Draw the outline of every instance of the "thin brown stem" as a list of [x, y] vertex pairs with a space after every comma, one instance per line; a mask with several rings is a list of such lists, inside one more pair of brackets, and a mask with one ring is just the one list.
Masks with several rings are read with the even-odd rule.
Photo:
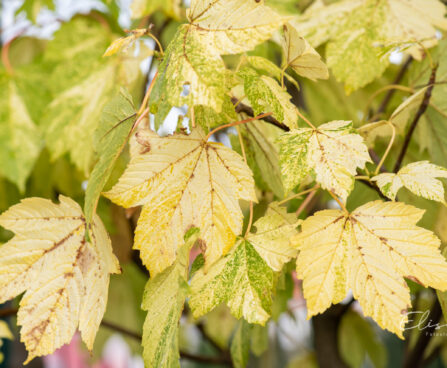
[[[380, 115], [385, 112], [393, 96], [396, 91], [395, 89], [390, 89], [387, 93], [378, 108], [375, 115]], [[405, 74], [412, 62], [413, 58], [410, 56], [402, 66], [392, 84], [395, 85], [399, 85], [402, 80], [405, 75]]]
[[303, 201], [296, 212], [296, 216], [298, 217], [302, 212], [309, 204], [311, 202], [317, 191], [317, 188], [316, 188], [308, 194], [304, 201]]
[[403, 145], [399, 154], [393, 170], [394, 173], [397, 173], [401, 167], [409, 145], [412, 138], [413, 134], [420, 119], [427, 109], [429, 105], [432, 93], [434, 87], [434, 83], [436, 78], [436, 74], [438, 66], [435, 65], [430, 76], [429, 85], [426, 91], [422, 102], [415, 116], [405, 137]]
[[228, 124], [222, 125], [216, 128], [209, 132], [204, 141], [208, 141], [208, 140], [212, 135], [221, 130], [231, 127], [248, 123], [255, 120], [259, 120], [265, 117], [272, 115], [271, 111], [270, 113], [266, 113], [250, 118], [235, 122], [230, 123]]
[[[253, 109], [249, 106], [242, 103], [237, 98], [233, 97], [231, 100], [233, 104], [234, 106], [235, 104], [235, 111], [238, 113], [244, 113], [248, 115], [249, 116], [254, 117], [255, 115]], [[267, 116], [265, 117], [260, 119], [281, 129], [284, 131], [290, 131], [290, 128], [288, 127], [284, 124], [280, 122], [272, 116]]]

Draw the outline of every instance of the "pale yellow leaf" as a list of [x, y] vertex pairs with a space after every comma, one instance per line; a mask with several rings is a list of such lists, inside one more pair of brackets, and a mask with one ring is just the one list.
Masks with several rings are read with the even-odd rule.
[[352, 290], [354, 298], [358, 300], [365, 315], [370, 316], [383, 328], [390, 330], [402, 338], [403, 327], [407, 319], [404, 312], [410, 305], [410, 296], [409, 289], [403, 278], [413, 276], [424, 285], [443, 290], [447, 290], [447, 264], [439, 249], [440, 241], [432, 232], [416, 226], [425, 211], [403, 203], [375, 201], [366, 204], [349, 213], [338, 210], [327, 210], [318, 212], [304, 221], [302, 225], [302, 232], [291, 240], [298, 248], [297, 269], [298, 277], [303, 279], [304, 295], [307, 301], [308, 317], [324, 312], [331, 304], [340, 302], [345, 296], [348, 289]]
[[372, 178], [371, 180], [375, 181], [384, 195], [393, 200], [395, 200], [398, 190], [404, 186], [416, 195], [443, 203], [445, 203], [443, 183], [435, 178], [447, 178], [447, 169], [430, 163], [427, 161], [421, 161], [408, 164], [399, 170], [397, 174], [391, 173], [386, 173], [380, 174]]
[[200, 34], [200, 37], [204, 38], [209, 46], [210, 51], [220, 54], [235, 54], [250, 50], [260, 43], [270, 38], [273, 32], [283, 24], [288, 18], [281, 16], [265, 5], [263, 0], [191, 0], [191, 8], [186, 12], [192, 29]]
[[351, 121], [333, 121], [322, 125], [315, 129], [309, 128], [294, 129], [282, 135], [279, 139], [281, 144], [280, 149], [280, 164], [286, 191], [290, 191], [304, 180], [309, 174], [314, 173], [317, 181], [323, 188], [333, 192], [345, 201], [353, 187], [357, 167], [364, 168], [366, 162], [371, 161], [362, 137], [353, 130]]
[[108, 290], [109, 274], [119, 272], [119, 264], [112, 252], [110, 240], [99, 218], [95, 216], [90, 229], [91, 242], [85, 241], [86, 223], [79, 205], [68, 197], [60, 196], [60, 204], [54, 204], [49, 200], [38, 198], [29, 198], [14, 206], [0, 216], [0, 225], [14, 232], [16, 236], [0, 248], [0, 304], [24, 292], [20, 305], [17, 322], [21, 327], [21, 339], [29, 353], [27, 362], [37, 356], [47, 355], [70, 341], [79, 325], [82, 337], [90, 350], [104, 312]]
[[208, 266], [232, 248], [236, 237], [242, 230], [242, 213], [237, 200], [242, 199], [256, 201], [252, 173], [243, 160], [237, 153], [219, 143], [205, 142], [205, 135], [201, 129], [194, 129], [190, 135], [178, 134], [162, 138], [152, 131], [140, 131], [132, 142], [130, 163], [117, 184], [105, 195], [114, 202], [126, 208], [143, 205], [135, 236], [135, 248], [140, 250], [143, 262], [149, 269], [152, 275], [158, 274], [174, 262], [179, 245], [183, 244], [183, 235], [192, 225], [199, 228]]
[[286, 65], [291, 67], [296, 73], [311, 80], [322, 79], [329, 79], [329, 73], [327, 67], [323, 61], [322, 61], [320, 56], [308, 42], [302, 37], [300, 37], [298, 31], [289, 23], [284, 26], [283, 50], [286, 61]]
[[110, 56], [115, 54], [121, 51], [125, 53], [134, 42], [139, 38], [148, 34], [150, 30], [146, 29], [137, 29], [130, 31], [130, 35], [125, 37], [121, 37], [113, 41], [109, 47], [106, 50], [102, 56]]
[[278, 272], [282, 270], [283, 265], [296, 256], [298, 251], [290, 245], [290, 238], [297, 234], [297, 227], [299, 222], [294, 214], [287, 213], [286, 208], [278, 206], [277, 202], [273, 202], [269, 206], [264, 216], [255, 222], [254, 225], [256, 232], [248, 234], [246, 239], [249, 241], [258, 253], [273, 270]]

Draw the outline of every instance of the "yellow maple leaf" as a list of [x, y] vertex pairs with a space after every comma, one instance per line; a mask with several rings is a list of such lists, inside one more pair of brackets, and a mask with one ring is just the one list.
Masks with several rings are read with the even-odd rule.
[[403, 203], [375, 201], [366, 204], [349, 213], [338, 210], [328, 210], [320, 211], [302, 223], [302, 232], [292, 239], [292, 244], [298, 247], [297, 269], [298, 277], [303, 279], [304, 295], [307, 301], [308, 317], [324, 312], [332, 303], [337, 303], [344, 299], [348, 290], [352, 290], [354, 298], [358, 300], [366, 316], [370, 316], [383, 328], [390, 330], [402, 338], [402, 331], [407, 318], [404, 312], [410, 305], [410, 290], [402, 277], [416, 277], [421, 284], [441, 290], [447, 290], [447, 264], [439, 249], [440, 241], [433, 233], [416, 225], [423, 215], [424, 211]]
[[88, 348], [92, 349], [95, 336], [104, 313], [108, 295], [109, 273], [120, 273], [119, 263], [112, 252], [110, 239], [99, 217], [95, 216], [89, 230], [91, 242], [85, 240], [86, 222], [79, 205], [69, 198], [60, 195], [60, 205], [41, 198], [28, 198], [13, 206], [0, 216], [0, 225], [14, 232], [14, 238], [0, 248], [0, 304], [24, 292], [17, 317], [18, 325], [21, 325], [21, 339], [29, 353], [27, 363], [35, 357], [50, 354], [63, 345], [70, 342], [78, 327]]
[[301, 221], [296, 218], [295, 214], [287, 213], [286, 208], [279, 206], [277, 202], [273, 202], [269, 206], [264, 216], [257, 220], [254, 224], [256, 232], [252, 232], [247, 235], [246, 240], [250, 242], [256, 251], [273, 270], [279, 272], [285, 263], [289, 261], [297, 255], [296, 249], [290, 245], [290, 238], [297, 234], [297, 227]]
[[281, 16], [265, 5], [263, 0], [192, 0], [190, 9], [187, 12], [187, 16], [190, 22], [190, 27], [199, 33], [200, 37], [206, 39], [210, 51], [220, 54], [235, 54], [250, 50], [260, 43], [270, 38], [273, 32], [284, 23], [288, 18]]
[[135, 248], [140, 250], [143, 262], [149, 269], [152, 275], [158, 274], [174, 262], [179, 245], [183, 244], [183, 234], [192, 226], [200, 228], [200, 234], [205, 251], [207, 266], [216, 261], [233, 246], [236, 236], [241, 233], [243, 216], [238, 203], [239, 199], [256, 201], [252, 173], [239, 154], [219, 143], [205, 142], [205, 135], [201, 129], [194, 129], [190, 135], [178, 134], [162, 138], [152, 131], [140, 130], [132, 142], [130, 163], [119, 181], [105, 196], [114, 202], [126, 208], [143, 205], [135, 236]]
[[285, 25], [284, 26], [283, 50], [286, 60], [286, 66], [290, 66], [296, 73], [311, 80], [322, 79], [329, 79], [329, 73], [327, 67], [313, 47], [302, 37], [300, 37], [298, 31], [290, 23]]
[[415, 194], [424, 198], [437, 201], [445, 204], [444, 193], [443, 183], [435, 178], [439, 178], [437, 177], [447, 178], [447, 169], [430, 163], [427, 161], [421, 161], [408, 164], [399, 170], [397, 174], [391, 173], [383, 173], [373, 177], [371, 180], [375, 181], [384, 195], [393, 200], [395, 200], [397, 193], [403, 186], [405, 187]]
[[355, 132], [350, 121], [333, 121], [314, 128], [308, 128], [294, 129], [281, 135], [279, 139], [280, 144], [280, 164], [285, 188], [288, 193], [298, 185], [311, 173], [315, 173], [316, 181], [321, 184], [322, 188], [332, 191], [345, 201], [354, 186], [354, 176], [358, 167], [364, 168], [366, 162], [371, 162], [367, 148], [361, 136]]

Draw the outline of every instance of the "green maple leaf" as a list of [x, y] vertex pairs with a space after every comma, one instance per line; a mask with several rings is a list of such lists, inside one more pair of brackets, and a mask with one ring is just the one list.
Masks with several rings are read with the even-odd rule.
[[99, 126], [95, 134], [95, 148], [99, 158], [89, 178], [85, 199], [85, 213], [87, 221], [90, 221], [95, 211], [100, 194], [110, 176], [115, 162], [122, 151], [128, 139], [133, 125], [135, 121], [135, 109], [133, 105], [132, 98], [126, 90], [122, 89], [105, 107], [102, 113]]
[[198, 229], [194, 228], [188, 231], [185, 236], [185, 244], [179, 249], [176, 261], [169, 267], [148, 281], [144, 293], [142, 305], [142, 309], [147, 311], [147, 316], [143, 328], [143, 339], [142, 344], [144, 349], [143, 356], [146, 366], [151, 367], [180, 367], [179, 361], [178, 338], [178, 325], [188, 291], [187, 279], [188, 275], [189, 251], [194, 244], [198, 237]]
[[42, 143], [41, 134], [33, 119], [25, 102], [24, 91], [18, 89], [16, 79], [4, 71], [0, 69], [0, 159], [2, 163], [0, 170], [0, 174], [16, 184], [23, 193], [26, 180], [30, 174], [40, 152], [42, 147]]

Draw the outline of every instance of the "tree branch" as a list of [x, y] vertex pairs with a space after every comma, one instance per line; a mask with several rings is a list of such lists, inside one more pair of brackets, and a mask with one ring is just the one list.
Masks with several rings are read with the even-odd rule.
[[[253, 109], [251, 107], [240, 102], [237, 98], [234, 97], [230, 99], [234, 106], [235, 104], [235, 111], [238, 113], [244, 113], [251, 117], [255, 116]], [[284, 131], [290, 131], [290, 128], [284, 124], [275, 119], [273, 116], [268, 116], [261, 119], [259, 120], [262, 120], [275, 126], [283, 130]]]
[[404, 158], [416, 127], [420, 119], [427, 109], [429, 105], [436, 78], [436, 74], [438, 66], [439, 65], [435, 65], [432, 71], [428, 84], [429, 86], [426, 91], [422, 102], [415, 116], [405, 137], [405, 139], [399, 155], [393, 170], [394, 173], [397, 173], [401, 167]]
[[[375, 114], [375, 116], [376, 116], [380, 115], [386, 111], [387, 107], [393, 96], [396, 91], [395, 89], [390, 89], [386, 94]], [[410, 56], [402, 66], [397, 75], [395, 79], [392, 83], [394, 85], [400, 84], [400, 83], [404, 76], [408, 68], [411, 64], [413, 60], [414, 59]]]
[[[214, 364], [223, 364], [233, 366], [231, 359], [231, 357], [227, 354], [220, 356], [207, 356], [192, 354], [184, 351], [180, 351], [180, 358], [191, 360], [199, 363]], [[119, 333], [125, 336], [132, 338], [141, 342], [143, 337], [138, 333], [127, 329], [112, 322], [102, 319], [101, 326], [109, 329]], [[7, 309], [0, 309], [0, 318], [4, 318], [12, 316], [17, 314], [18, 308], [9, 308]]]

